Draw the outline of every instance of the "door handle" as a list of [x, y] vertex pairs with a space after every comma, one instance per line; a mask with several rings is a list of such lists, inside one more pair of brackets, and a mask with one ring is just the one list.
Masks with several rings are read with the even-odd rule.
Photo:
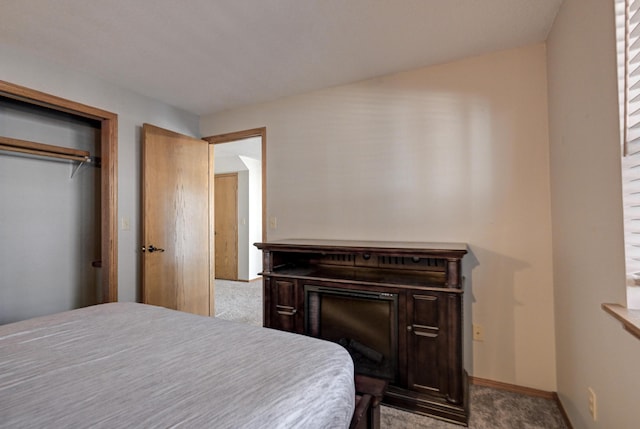
[[148, 251], [149, 253], [158, 252], [163, 252], [166, 250], [162, 248], [158, 248], [152, 245], [151, 245], [147, 248], [144, 246], [141, 247], [142, 252]]

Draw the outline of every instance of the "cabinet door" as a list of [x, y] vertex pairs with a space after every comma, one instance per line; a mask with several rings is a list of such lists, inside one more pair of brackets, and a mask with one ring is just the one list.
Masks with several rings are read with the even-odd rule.
[[271, 294], [271, 306], [270, 310], [271, 320], [270, 327], [290, 332], [298, 332], [302, 325], [299, 321], [300, 317], [298, 305], [298, 292], [297, 281], [293, 280], [272, 278], [270, 283], [271, 287], [270, 296]]
[[409, 389], [425, 393], [447, 395], [447, 370], [448, 366], [447, 357], [446, 318], [447, 307], [443, 294], [424, 292], [409, 292], [407, 302], [407, 380]]

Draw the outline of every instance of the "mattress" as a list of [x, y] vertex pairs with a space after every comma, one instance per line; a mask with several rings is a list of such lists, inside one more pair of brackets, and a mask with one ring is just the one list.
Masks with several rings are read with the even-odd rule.
[[135, 303], [110, 303], [85, 308], [0, 326], [0, 428], [63, 427], [130, 428], [134, 427], [243, 428], [345, 428], [349, 426], [354, 406], [353, 363], [348, 353], [338, 345], [313, 338]]

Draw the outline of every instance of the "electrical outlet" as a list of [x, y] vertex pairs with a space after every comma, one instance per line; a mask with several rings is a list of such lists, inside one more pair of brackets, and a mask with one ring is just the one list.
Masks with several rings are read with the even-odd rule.
[[124, 231], [129, 231], [130, 229], [130, 221], [129, 217], [125, 216], [124, 215], [121, 219], [121, 229]]
[[593, 421], [597, 421], [597, 399], [596, 395], [594, 391], [591, 387], [588, 387], [588, 397], [589, 411], [592, 417]]
[[477, 324], [473, 324], [472, 328], [473, 330], [473, 340], [476, 341], [483, 341], [484, 339], [484, 330], [482, 326]]
[[270, 229], [276, 229], [277, 227], [277, 219], [275, 216], [271, 216], [269, 220], [269, 225]]

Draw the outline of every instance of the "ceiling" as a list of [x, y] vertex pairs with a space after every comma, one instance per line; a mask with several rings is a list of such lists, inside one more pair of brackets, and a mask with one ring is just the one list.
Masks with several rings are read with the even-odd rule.
[[109, 82], [201, 115], [351, 82], [450, 61], [465, 57], [545, 41], [562, 0], [171, 0], [1, 0], [0, 5], [0, 43], [99, 77]]
[[262, 138], [260, 137], [251, 137], [249, 138], [243, 139], [222, 144], [219, 143], [215, 145], [215, 155], [216, 159], [221, 158], [245, 156], [257, 160], [261, 160]]

